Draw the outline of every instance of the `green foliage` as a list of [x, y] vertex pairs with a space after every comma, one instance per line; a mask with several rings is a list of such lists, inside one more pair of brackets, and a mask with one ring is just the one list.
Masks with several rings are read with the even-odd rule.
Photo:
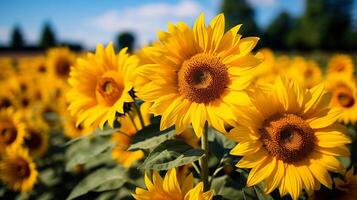
[[225, 14], [226, 20], [226, 28], [229, 29], [233, 27], [238, 24], [243, 24], [243, 25], [240, 32], [244, 35], [248, 36], [257, 35], [258, 35], [260, 31], [259, 30], [257, 25], [254, 19], [254, 15], [255, 15], [254, 11], [246, 1], [247, 0], [225, 0], [222, 2], [221, 11]]
[[39, 46], [46, 49], [52, 47], [56, 46], [57, 43], [56, 40], [55, 34], [53, 30], [52, 29], [51, 25], [49, 23], [45, 23], [43, 27], [42, 32], [40, 37]]
[[205, 152], [201, 149], [195, 149], [181, 140], [167, 140], [156, 147], [148, 156], [143, 163], [139, 168], [143, 169], [166, 170], [188, 164], [198, 160]]
[[162, 131], [160, 131], [158, 124], [152, 124], [148, 126], [137, 132], [137, 134], [132, 137], [132, 142], [130, 148], [129, 146], [129, 150], [139, 150], [137, 149], [145, 150], [150, 149], [155, 147], [159, 144], [163, 142], [172, 138], [176, 133], [174, 129], [172, 128]]
[[25, 45], [25, 41], [20, 27], [19, 26], [15, 26], [11, 34], [11, 42], [10, 46], [13, 48], [23, 48]]
[[97, 191], [97, 192], [117, 189], [121, 187], [126, 181], [126, 177], [125, 170], [121, 167], [116, 167], [111, 169], [101, 168], [89, 175], [78, 184], [73, 190], [67, 199], [70, 200], [86, 194], [91, 191]]
[[134, 48], [135, 42], [135, 37], [133, 33], [129, 32], [122, 32], [124, 33], [120, 33], [117, 37], [116, 44], [116, 46], [120, 49], [127, 47], [128, 48], [128, 52], [132, 52]]
[[217, 158], [219, 160], [223, 159], [229, 156], [229, 152], [236, 144], [235, 142], [231, 140], [226, 137], [221, 133], [211, 128], [210, 128], [208, 132], [208, 138], [209, 142], [210, 150]]
[[294, 19], [286, 12], [281, 12], [272, 22], [267, 28], [264, 37], [264, 43], [269, 46], [280, 49], [287, 49], [288, 47], [288, 39], [294, 25]]
[[85, 138], [76, 142], [68, 148], [67, 153], [66, 151], [66, 156], [68, 159], [68, 161], [66, 165], [66, 170], [68, 171], [72, 170], [78, 165], [82, 165], [88, 162], [93, 159], [97, 162], [97, 156], [114, 146], [114, 144], [109, 141], [107, 137], [103, 136], [99, 137], [89, 138]]
[[212, 183], [212, 188], [217, 192], [215, 193], [223, 198], [221, 199], [228, 200], [234, 200], [238, 199], [251, 200], [273, 200], [273, 198], [269, 195], [264, 194], [260, 186], [246, 187], [246, 173], [245, 176], [241, 174], [236, 173], [229, 176], [230, 175], [225, 175], [214, 179]]

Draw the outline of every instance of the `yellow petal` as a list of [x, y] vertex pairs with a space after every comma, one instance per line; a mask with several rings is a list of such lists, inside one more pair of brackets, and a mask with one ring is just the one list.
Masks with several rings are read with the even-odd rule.
[[329, 147], [327, 148], [335, 147], [343, 145], [345, 145], [351, 142], [351, 140], [345, 135], [341, 133], [337, 132], [323, 133], [325, 132], [316, 132], [315, 135], [317, 139], [317, 142], [318, 146], [323, 147]]
[[327, 188], [332, 189], [332, 180], [330, 175], [326, 169], [322, 166], [316, 162], [312, 162], [309, 166], [309, 168], [314, 177], [322, 184], [327, 187]]
[[227, 137], [237, 142], [242, 142], [247, 141], [245, 142], [252, 141], [252, 142], [259, 139], [260, 137], [260, 135], [253, 132], [248, 128], [244, 126], [238, 126], [234, 128], [227, 134], [226, 135]]
[[242, 157], [239, 161], [236, 166], [240, 168], [252, 168], [256, 166], [260, 165], [260, 163], [264, 161], [267, 157], [268, 156], [265, 150], [261, 149], [253, 155], [250, 155]]
[[282, 179], [285, 174], [285, 168], [283, 163], [281, 160], [277, 160], [276, 166], [273, 172], [272, 171], [273, 176], [269, 177], [268, 177], [264, 180], [266, 184], [265, 193], [269, 194], [270, 193], [276, 188], [278, 187], [281, 182]]
[[193, 31], [195, 40], [197, 41], [199, 46], [205, 51], [208, 43], [208, 35], [206, 30], [204, 17], [204, 13], [201, 13], [197, 20], [196, 21], [193, 27]]
[[200, 138], [203, 132], [204, 124], [205, 126], [206, 116], [206, 110], [205, 105], [201, 103], [202, 104], [193, 104], [190, 106], [195, 106], [196, 110], [195, 108], [194, 114], [191, 115], [192, 126], [198, 138]]
[[325, 155], [320, 153], [314, 152], [313, 152], [311, 156], [311, 158], [319, 162], [321, 166], [324, 166], [327, 170], [335, 172], [343, 173], [344, 171], [344, 169], [341, 163], [333, 156]]
[[347, 146], [341, 145], [343, 146], [327, 147], [316, 146], [314, 149], [319, 152], [327, 155], [336, 156], [343, 156], [348, 157], [350, 156], [350, 152]]
[[297, 170], [299, 173], [303, 183], [308, 194], [312, 194], [313, 190], [314, 190], [315, 180], [309, 169], [306, 165], [297, 165]]
[[260, 149], [262, 144], [259, 141], [255, 142], [247, 141], [249, 142], [241, 142], [236, 145], [230, 152], [231, 156], [232, 155], [242, 156], [254, 153]]
[[336, 121], [342, 113], [341, 110], [337, 109], [331, 109], [325, 116], [313, 118], [312, 119], [308, 119], [307, 121], [309, 124], [311, 128], [316, 129], [323, 128], [328, 126], [336, 122]]
[[270, 176], [273, 171], [274, 170], [276, 165], [276, 161], [275, 157], [271, 158], [268, 157], [267, 159], [258, 166], [254, 167], [250, 172], [247, 179], [247, 186], [249, 187], [257, 184], [264, 180], [266, 177]]

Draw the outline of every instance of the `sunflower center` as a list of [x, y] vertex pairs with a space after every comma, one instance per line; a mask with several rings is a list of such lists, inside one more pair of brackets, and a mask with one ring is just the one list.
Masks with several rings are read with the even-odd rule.
[[121, 96], [124, 89], [124, 87], [123, 86], [118, 84], [113, 78], [109, 77], [103, 77], [98, 81], [96, 90], [99, 93], [100, 99], [104, 100], [104, 103], [107, 105], [112, 106], [120, 97]]
[[314, 147], [315, 143], [315, 137], [313, 129], [300, 117], [294, 114], [285, 114], [283, 115], [275, 116], [266, 121], [261, 129], [259, 129], [261, 134], [262, 138], [263, 145], [270, 154], [287, 163], [292, 163], [300, 161], [307, 157], [312, 151]]
[[13, 126], [11, 122], [3, 122], [5, 123], [0, 123], [0, 140], [1, 142], [7, 144], [5, 145], [9, 145], [11, 144], [16, 140], [17, 136], [17, 129]]
[[179, 92], [186, 98], [191, 101], [198, 103], [208, 103], [217, 99], [222, 95], [229, 81], [227, 69], [220, 59], [214, 56], [207, 54], [202, 53], [194, 56], [184, 62], [181, 68], [178, 73], [178, 82]]
[[340, 107], [348, 108], [352, 107], [355, 103], [355, 99], [354, 97], [351, 89], [345, 85], [341, 84], [334, 90], [333, 97], [334, 100], [333, 100], [336, 104], [342, 106]]
[[307, 69], [304, 74], [306, 78], [311, 78], [312, 77], [314, 73], [312, 69]]
[[16, 173], [16, 176], [20, 179], [24, 179], [30, 176], [31, 172], [30, 166], [29, 165], [27, 161], [22, 159], [19, 159], [14, 168]]
[[35, 150], [40, 148], [42, 144], [42, 138], [40, 134], [40, 133], [37, 132], [33, 130], [30, 130], [29, 133], [29, 137], [26, 137], [24, 143], [25, 141], [25, 145], [31, 150]]
[[68, 60], [64, 59], [60, 59], [56, 64], [55, 71], [56, 69], [56, 74], [63, 77], [67, 77], [68, 76], [70, 72], [70, 68], [71, 64]]
[[6, 97], [5, 97], [1, 99], [0, 102], [0, 108], [7, 108], [11, 106], [12, 104], [12, 102]]
[[336, 71], [340, 72], [344, 71], [345, 67], [343, 64], [340, 64], [336, 66]]
[[46, 71], [46, 67], [44, 65], [40, 65], [38, 69], [39, 72], [41, 73], [45, 73]]
[[30, 102], [29, 98], [25, 97], [23, 97], [23, 99], [21, 101], [21, 105], [24, 107], [28, 107], [30, 103]]

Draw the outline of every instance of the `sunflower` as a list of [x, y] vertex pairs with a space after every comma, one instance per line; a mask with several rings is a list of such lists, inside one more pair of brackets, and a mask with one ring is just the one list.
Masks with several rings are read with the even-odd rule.
[[31, 57], [23, 58], [19, 59], [18, 70], [18, 74], [21, 75], [25, 76], [29, 74], [34, 74], [43, 75], [47, 73], [47, 69], [46, 60], [44, 56], [38, 56], [36, 57]]
[[193, 178], [192, 174], [190, 174], [184, 178], [178, 176], [175, 168], [168, 170], [163, 180], [157, 171], [153, 171], [153, 182], [149, 179], [147, 175], [145, 175], [145, 183], [147, 190], [139, 188], [136, 188], [135, 194], [132, 194], [136, 200], [211, 200], [213, 197], [213, 191], [203, 192], [203, 186], [202, 182], [198, 183], [194, 188], [193, 185]]
[[0, 97], [0, 109], [5, 109], [14, 106], [14, 99], [10, 97], [11, 93], [11, 91], [8, 83], [6, 82], [5, 81], [0, 83], [1, 84]]
[[291, 61], [291, 65], [289, 67], [288, 72], [288, 76], [292, 78], [297, 79], [303, 83], [304, 87], [309, 88], [311, 88], [319, 84], [322, 80], [322, 73], [319, 66], [315, 61], [311, 60], [306, 60], [302, 57], [296, 57]]
[[63, 130], [64, 135], [71, 139], [72, 139], [89, 134], [90, 133], [94, 131], [89, 128], [84, 128], [81, 124], [77, 125], [76, 124], [76, 118], [72, 116], [65, 110], [64, 109], [61, 113], [61, 118], [62, 122]]
[[32, 74], [34, 75], [20, 76], [15, 76], [8, 80], [7, 84], [9, 93], [8, 98], [12, 99], [13, 105], [13, 107], [17, 109], [15, 110], [20, 110], [26, 112], [28, 112], [35, 103], [36, 101], [40, 101], [42, 99], [42, 95], [36, 84], [37, 82], [36, 75]]
[[357, 108], [357, 90], [356, 83], [353, 79], [340, 75], [335, 75], [335, 76], [327, 78], [326, 83], [327, 90], [331, 92], [332, 94], [331, 103], [331, 107], [338, 108], [342, 110], [342, 114], [339, 118], [339, 122], [340, 121], [346, 124], [350, 122], [355, 123], [357, 120], [357, 114], [356, 116]]
[[354, 67], [352, 59], [349, 55], [341, 54], [336, 54], [338, 55], [334, 55], [330, 60], [328, 64], [328, 70], [327, 68], [328, 75], [338, 74], [348, 76], [352, 76], [354, 72]]
[[54, 48], [50, 49], [47, 53], [47, 58], [46, 65], [49, 69], [49, 72], [53, 77], [61, 79], [66, 81], [69, 76], [70, 71], [71, 67], [74, 63], [76, 58], [75, 54], [65, 47], [57, 47], [59, 48]]
[[69, 83], [71, 87], [70, 91], [67, 93], [68, 101], [70, 102], [69, 109], [72, 115], [77, 115], [77, 125], [81, 123], [86, 127], [99, 125], [102, 129], [106, 121], [112, 128], [117, 113], [124, 114], [124, 103], [133, 102], [133, 100], [129, 93], [129, 92], [133, 87], [133, 71], [137, 65], [138, 59], [134, 56], [129, 56], [126, 52], [126, 48], [121, 50], [119, 54], [115, 54], [112, 43], [111, 43], [104, 49], [102, 45], [98, 45], [95, 54], [89, 53], [85, 59], [78, 59], [70, 74]]
[[29, 155], [27, 150], [20, 148], [8, 148], [6, 153], [2, 160], [0, 160], [0, 178], [3, 182], [6, 185], [10, 188], [16, 191], [27, 192], [31, 190], [36, 182], [38, 174], [35, 164], [32, 159]]
[[26, 134], [24, 138], [24, 145], [29, 151], [32, 156], [39, 156], [39, 157], [43, 156], [46, 152], [48, 148], [49, 136], [48, 137], [49, 132], [47, 124], [44, 124], [43, 120], [33, 119], [29, 119], [27, 120], [26, 121]]
[[205, 25], [204, 18], [204, 14], [201, 14], [196, 21], [192, 30], [186, 24], [181, 22], [176, 25], [169, 24], [169, 32], [159, 32], [159, 43], [153, 46], [144, 48], [144, 52], [155, 62], [152, 64], [147, 64], [139, 67], [137, 73], [141, 76], [147, 77], [151, 81], [137, 91], [137, 96], [145, 101], [153, 103], [149, 111], [156, 115], [161, 115], [161, 120], [160, 129], [163, 130], [175, 124], [177, 134], [183, 132], [191, 123], [196, 134], [199, 138], [203, 131], [203, 127], [206, 121], [216, 129], [224, 132], [224, 122], [235, 118], [230, 108], [230, 104], [246, 103], [247, 97], [244, 91], [249, 85], [251, 80], [250, 71], [261, 62], [261, 59], [251, 54], [251, 51], [256, 45], [258, 38], [254, 37], [241, 38], [242, 36], [237, 33], [241, 26], [239, 25], [224, 33], [225, 25], [224, 15], [220, 14], [214, 18], [208, 26]]
[[226, 135], [239, 143], [236, 147], [231, 150], [231, 155], [243, 156], [236, 166], [240, 168], [252, 168], [247, 179], [247, 186], [252, 186], [264, 181], [265, 192], [269, 193], [278, 188], [282, 197], [288, 193], [296, 200], [304, 189], [310, 196], [314, 190], [319, 190], [321, 183], [330, 189], [332, 186], [332, 179], [327, 171], [342, 172], [344, 168], [335, 156], [349, 156], [349, 151], [345, 144], [350, 143], [350, 139], [345, 135], [346, 130], [343, 126], [335, 122], [341, 113], [339, 110], [329, 109], [329, 94], [325, 92], [323, 84], [318, 85], [309, 90], [302, 87], [300, 82], [293, 80], [289, 81], [278, 78], [271, 87], [270, 91], [263, 91], [257, 90], [250, 94], [253, 106], [236, 108], [236, 112], [240, 115], [239, 124]]
[[14, 75], [14, 69], [12, 60], [9, 58], [0, 58], [0, 72], [1, 70], [0, 77], [0, 83], [5, 80], [6, 80], [13, 75]]
[[58, 102], [58, 101], [62, 101], [62, 98], [65, 98], [65, 95], [69, 88], [68, 84], [65, 82], [59, 79], [53, 79], [51, 75], [45, 74], [45, 75], [40, 77], [39, 82], [39, 87], [38, 87], [42, 95], [42, 101], [46, 103], [55, 101]]
[[357, 198], [357, 175], [354, 175], [354, 167], [352, 167], [345, 175], [344, 180], [343, 180], [339, 178], [335, 178], [334, 181], [335, 184], [337, 189], [340, 190], [340, 193], [339, 193], [337, 198], [335, 199], [342, 200], [353, 200]]
[[22, 144], [24, 136], [25, 136], [25, 125], [21, 120], [22, 117], [19, 112], [15, 113], [12, 108], [7, 108], [9, 109], [4, 109], [0, 110], [0, 153], [4, 153], [7, 148], [14, 148], [18, 147]]
[[[136, 161], [141, 159], [144, 155], [141, 150], [133, 151], [129, 151], [127, 150], [131, 143], [131, 136], [135, 135], [137, 131], [141, 130], [143, 128], [140, 122], [138, 114], [130, 111], [127, 115], [121, 117], [119, 120], [121, 126], [118, 132], [113, 134], [111, 139], [116, 145], [112, 151], [112, 158], [124, 167], [128, 168]], [[143, 116], [144, 124], [145, 126], [149, 125], [150, 121], [150, 116], [148, 112], [148, 108], [149, 104], [143, 103], [140, 107], [141, 112]]]

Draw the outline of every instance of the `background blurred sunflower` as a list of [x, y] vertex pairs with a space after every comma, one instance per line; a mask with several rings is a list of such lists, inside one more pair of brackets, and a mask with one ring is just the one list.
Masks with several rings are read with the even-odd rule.
[[47, 53], [47, 58], [46, 65], [48, 68], [49, 72], [52, 76], [62, 80], [66, 81], [69, 76], [70, 71], [71, 67], [75, 62], [76, 57], [75, 54], [65, 47], [57, 47], [59, 48], [54, 48], [50, 49]]
[[102, 45], [98, 45], [97, 49], [95, 54], [89, 53], [85, 59], [79, 59], [71, 70], [69, 81], [71, 88], [67, 96], [70, 103], [69, 108], [71, 114], [77, 116], [77, 125], [81, 123], [86, 127], [99, 125], [102, 129], [106, 121], [112, 128], [117, 113], [124, 114], [124, 103], [129, 102], [133, 102], [133, 99], [128, 92], [133, 88], [133, 73], [132, 73], [138, 62], [136, 57], [126, 54], [126, 49], [121, 50], [119, 54], [115, 54], [112, 43], [110, 44], [104, 49]]
[[335, 199], [342, 200], [354, 200], [357, 196], [357, 175], [354, 174], [354, 167], [351, 168], [351, 169], [347, 171], [344, 177], [344, 179], [336, 178], [334, 178], [334, 182], [335, 184], [337, 189], [341, 192], [337, 194], [337, 198]]
[[49, 130], [47, 125], [42, 122], [44, 121], [33, 119], [27, 119], [26, 122], [26, 134], [24, 138], [24, 146], [28, 149], [31, 156], [36, 156], [40, 157], [44, 155], [46, 152], [48, 148], [49, 142]]
[[332, 76], [337, 74], [342, 75], [348, 76], [352, 76], [354, 72], [354, 67], [352, 59], [349, 55], [342, 54], [339, 54], [335, 55], [329, 60], [328, 65], [327, 71], [328, 75]]
[[355, 80], [351, 78], [341, 75], [334, 75], [336, 76], [331, 76], [326, 79], [326, 89], [332, 93], [331, 103], [330, 105], [334, 108], [338, 108], [342, 110], [342, 114], [340, 115], [339, 120], [340, 121], [346, 124], [350, 123], [355, 123], [357, 120], [357, 102], [356, 104], [357, 98], [357, 89]]
[[0, 161], [0, 179], [4, 182], [6, 186], [16, 191], [26, 192], [30, 191], [33, 187], [37, 180], [38, 173], [36, 169], [35, 163], [34, 163], [26, 150], [21, 148], [8, 148], [4, 157]]
[[4, 109], [0, 110], [0, 153], [1, 153], [5, 152], [7, 148], [15, 148], [19, 147], [22, 143], [25, 135], [25, 125], [21, 120], [22, 116], [19, 112], [15, 113], [13, 109], [9, 108], [8, 109]]

